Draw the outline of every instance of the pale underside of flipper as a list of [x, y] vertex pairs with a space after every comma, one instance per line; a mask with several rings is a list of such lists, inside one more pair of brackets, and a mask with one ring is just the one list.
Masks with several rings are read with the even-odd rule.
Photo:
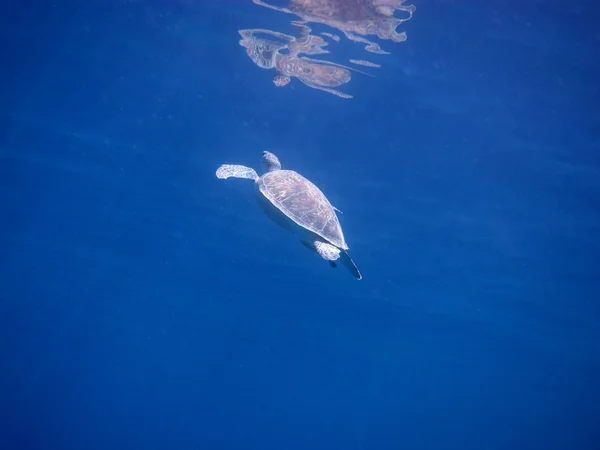
[[313, 241], [314, 242], [301, 241], [304, 246], [311, 250], [315, 252], [324, 259], [331, 262], [339, 259], [341, 250], [333, 245], [332, 244], [317, 240]]
[[340, 258], [340, 249], [331, 244], [319, 241], [315, 241], [313, 244], [317, 252], [324, 260], [334, 261]]
[[355, 277], [356, 279], [361, 280], [362, 276], [360, 272], [348, 253], [344, 250], [340, 249], [329, 243], [316, 240], [316, 241], [310, 243], [302, 240], [303, 245], [319, 254], [322, 258], [328, 261], [332, 267], [336, 267], [335, 261], [339, 260]]
[[224, 164], [219, 167], [216, 172], [216, 175], [219, 179], [236, 178], [250, 179], [254, 181], [258, 179], [258, 175], [254, 169], [241, 165], [234, 165]]

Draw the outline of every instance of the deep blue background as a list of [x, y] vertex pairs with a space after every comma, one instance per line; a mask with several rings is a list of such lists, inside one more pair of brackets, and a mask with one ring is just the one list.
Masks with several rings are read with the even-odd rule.
[[[297, 83], [277, 90], [270, 81], [273, 73], [256, 68], [237, 43], [239, 28], [269, 28], [289, 33], [291, 18], [241, 0], [3, 2], [0, 11], [2, 65], [0, 103], [0, 449], [458, 449], [598, 449], [600, 406], [600, 287], [599, 34], [595, 1], [415, 1], [418, 11], [406, 27], [408, 42], [385, 46], [393, 55], [370, 58], [383, 64], [374, 78], [357, 76], [343, 89], [356, 97], [346, 101]], [[275, 150], [284, 164], [315, 181], [343, 213], [342, 222], [352, 253], [365, 278], [359, 282], [341, 269], [334, 271], [259, 213], [249, 181], [215, 179], [214, 171], [223, 161], [258, 167], [261, 150]], [[332, 60], [367, 59], [360, 45], [341, 45]]]

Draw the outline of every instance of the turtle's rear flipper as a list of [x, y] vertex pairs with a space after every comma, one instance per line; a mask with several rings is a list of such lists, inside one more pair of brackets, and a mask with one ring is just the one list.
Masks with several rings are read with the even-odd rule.
[[312, 251], [315, 252], [324, 259], [328, 261], [332, 262], [336, 260], [340, 257], [340, 249], [328, 243], [316, 240], [312, 243], [305, 241], [301, 241], [303, 245]]
[[318, 254], [324, 259], [329, 261], [333, 261], [337, 260], [340, 256], [340, 249], [329, 243], [323, 242], [316, 239], [312, 244]]
[[341, 251], [341, 259], [340, 257], [341, 262], [358, 280], [362, 280], [362, 276], [360, 272], [355, 264], [349, 255], [346, 251]]
[[335, 268], [337, 265], [335, 261], [339, 259], [344, 266], [348, 268], [353, 275], [359, 280], [363, 278], [357, 267], [346, 251], [340, 249], [330, 244], [319, 241], [311, 243], [305, 241], [301, 241], [303, 245], [319, 254], [324, 259], [329, 261], [331, 267]]

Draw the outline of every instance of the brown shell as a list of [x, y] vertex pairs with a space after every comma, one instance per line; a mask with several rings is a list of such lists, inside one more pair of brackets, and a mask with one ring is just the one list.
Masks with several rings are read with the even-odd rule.
[[348, 249], [340, 224], [334, 209], [325, 196], [314, 184], [294, 171], [286, 170], [277, 170], [263, 175], [258, 181], [260, 192], [277, 208], [298, 225], [318, 235], [332, 244], [344, 250]]

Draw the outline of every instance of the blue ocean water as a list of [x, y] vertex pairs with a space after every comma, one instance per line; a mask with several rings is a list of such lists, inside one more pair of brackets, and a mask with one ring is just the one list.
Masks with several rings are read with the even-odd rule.
[[[415, 0], [416, 15], [402, 27], [409, 39], [402, 44], [381, 43], [392, 55], [377, 56], [376, 78], [357, 75], [342, 89], [355, 97], [348, 101], [293, 81], [281, 89], [272, 84], [273, 73], [257, 68], [238, 44], [240, 28], [262, 28], [291, 33], [291, 18], [242, 0], [108, 1], [5, 2], [0, 8], [3, 68], [0, 99], [0, 449], [460, 449], [598, 449], [600, 406], [600, 211], [598, 11], [592, 1], [475, 2], [455, 0]], [[365, 279], [358, 281], [342, 268], [334, 270], [261, 214], [248, 180], [218, 180], [213, 172], [223, 162], [258, 167], [262, 150], [274, 150], [284, 165], [312, 179], [344, 214], [340, 218], [352, 254]], [[343, 62], [362, 50], [357, 44], [342, 46], [331, 58]]]

